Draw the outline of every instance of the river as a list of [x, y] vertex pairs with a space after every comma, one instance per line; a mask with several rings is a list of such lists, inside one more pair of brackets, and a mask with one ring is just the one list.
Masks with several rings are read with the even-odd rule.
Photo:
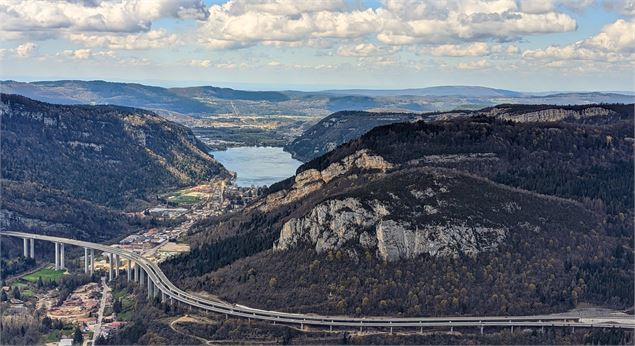
[[294, 175], [296, 170], [303, 162], [294, 159], [280, 147], [258, 147], [246, 146], [244, 147], [236, 147], [221, 151], [210, 151], [209, 153], [228, 169], [237, 173], [236, 185], [241, 186], [261, 186], [265, 185], [269, 186], [274, 183]]

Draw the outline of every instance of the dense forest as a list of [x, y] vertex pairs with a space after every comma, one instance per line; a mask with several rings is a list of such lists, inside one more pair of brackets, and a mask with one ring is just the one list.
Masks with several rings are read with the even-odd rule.
[[[548, 217], [549, 207], [536, 211], [536, 216], [544, 218], [549, 226], [537, 234], [513, 232], [497, 251], [455, 258], [422, 257], [388, 264], [371, 255], [352, 258], [345, 253], [319, 253], [310, 247], [275, 252], [271, 250], [286, 219], [306, 214], [312, 207], [325, 200], [347, 196], [363, 197], [373, 191], [373, 198], [379, 198], [382, 189], [397, 196], [403, 204], [407, 201], [398, 192], [409, 178], [403, 176], [390, 182], [386, 181], [393, 173], [380, 174], [355, 170], [296, 202], [279, 206], [265, 214], [256, 211], [200, 222], [191, 238], [195, 246], [191, 253], [176, 258], [162, 265], [166, 273], [180, 284], [195, 290], [211, 291], [230, 301], [261, 307], [296, 311], [359, 315], [378, 314], [426, 315], [482, 314], [518, 314], [568, 310], [583, 302], [621, 309], [633, 307], [633, 118], [620, 118], [605, 124], [565, 123], [518, 123], [479, 116], [444, 121], [395, 124], [376, 128], [368, 133], [301, 167], [299, 172], [311, 169], [322, 170], [348, 156], [365, 149], [396, 165], [393, 171], [402, 172], [419, 167], [439, 167], [468, 173], [498, 184], [569, 200], [582, 206], [601, 221], [582, 237], [579, 227], [565, 224], [579, 217], [567, 212]], [[295, 183], [292, 178], [270, 187], [269, 194], [286, 191]], [[487, 204], [496, 194], [486, 193], [479, 197], [461, 193], [454, 198], [473, 198]], [[474, 215], [461, 215], [466, 218], [483, 217], [473, 208]], [[355, 191], [351, 190], [356, 184], [367, 187]], [[372, 189], [374, 179], [380, 187]]]

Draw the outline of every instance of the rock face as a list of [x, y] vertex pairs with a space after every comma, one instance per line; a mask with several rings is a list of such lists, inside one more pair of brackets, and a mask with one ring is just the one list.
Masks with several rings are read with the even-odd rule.
[[341, 200], [330, 200], [315, 207], [304, 217], [290, 220], [284, 224], [278, 241], [274, 247], [276, 251], [286, 250], [297, 246], [302, 243], [312, 244], [319, 254], [326, 251], [343, 249], [354, 258], [357, 249], [373, 251], [379, 257], [386, 261], [394, 261], [414, 258], [422, 254], [433, 256], [456, 256], [460, 254], [473, 255], [494, 249], [505, 237], [507, 229], [503, 227], [498, 228], [473, 226], [458, 222], [451, 222], [439, 225], [418, 225], [406, 220], [396, 220], [388, 219], [391, 214], [387, 206], [378, 201], [365, 204], [355, 198], [348, 198]]
[[531, 111], [519, 114], [510, 113], [508, 108], [501, 107], [499, 108], [494, 108], [487, 112], [482, 113], [488, 116], [491, 116], [506, 120], [510, 120], [516, 122], [554, 122], [566, 119], [573, 119], [578, 120], [593, 117], [606, 117], [618, 114], [614, 111], [603, 107], [591, 107], [579, 109], [553, 108], [535, 111]]
[[[273, 250], [282, 251], [308, 245], [320, 253], [331, 251], [341, 251], [354, 259], [368, 252], [388, 262], [414, 258], [421, 255], [452, 257], [463, 255], [474, 256], [481, 252], [494, 250], [505, 240], [511, 229], [535, 230], [540, 228], [540, 221], [523, 208], [523, 196], [517, 192], [511, 193], [486, 181], [480, 181], [475, 177], [460, 175], [453, 171], [430, 169], [408, 169], [395, 167], [393, 171], [378, 174], [371, 183], [358, 190], [353, 186], [345, 193], [340, 193], [317, 204], [306, 211], [287, 220], [282, 226]], [[305, 174], [299, 182], [311, 185], [318, 179], [326, 190], [339, 191], [324, 181], [329, 181], [327, 172], [342, 172], [340, 165], [346, 167], [355, 166], [346, 163], [357, 162], [369, 153], [358, 152], [320, 172], [315, 169], [312, 175]], [[363, 162], [374, 162], [373, 167], [388, 167], [379, 156]], [[500, 196], [490, 200], [480, 197], [489, 194]], [[525, 220], [523, 224], [516, 224], [519, 219]], [[338, 186], [348, 185], [340, 180]], [[461, 193], [461, 198], [457, 199], [457, 193]]]
[[386, 161], [380, 156], [371, 154], [368, 150], [361, 150], [337, 162], [333, 163], [323, 170], [312, 169], [308, 169], [297, 174], [292, 187], [269, 195], [264, 199], [251, 206], [265, 212], [269, 211], [282, 205], [296, 201], [305, 196], [319, 189], [334, 179], [344, 175], [354, 170], [367, 171], [375, 171], [384, 172], [394, 167], [392, 164]]

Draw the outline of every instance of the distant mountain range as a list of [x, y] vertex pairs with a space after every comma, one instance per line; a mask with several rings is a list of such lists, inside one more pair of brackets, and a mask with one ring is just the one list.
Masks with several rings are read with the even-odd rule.
[[365, 90], [361, 89], [331, 90], [313, 92], [291, 91], [249, 91], [209, 86], [199, 86], [180, 88], [166, 88], [133, 83], [120, 83], [101, 81], [62, 80], [30, 82], [0, 81], [0, 92], [18, 94], [41, 101], [62, 104], [108, 104], [142, 108], [154, 111], [162, 115], [178, 116], [185, 115], [197, 117], [218, 114], [265, 115], [316, 115], [325, 116], [333, 112], [345, 110], [370, 110], [377, 109], [419, 112], [447, 111], [459, 108], [464, 109], [477, 109], [503, 103], [550, 104], [632, 103], [633, 94], [605, 93], [592, 92], [586, 93], [527, 93], [476, 86], [443, 86], [413, 89], [391, 90]]
[[383, 96], [453, 96], [476, 97], [521, 97], [527, 95], [520, 92], [477, 86], [436, 86], [436, 87], [401, 89], [392, 90], [388, 89], [384, 90], [360, 89], [325, 90], [324, 93], [339, 95]]

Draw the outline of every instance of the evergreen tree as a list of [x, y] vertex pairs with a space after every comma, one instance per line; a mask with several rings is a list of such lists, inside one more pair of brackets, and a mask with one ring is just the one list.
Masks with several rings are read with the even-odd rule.
[[79, 327], [76, 327], [73, 338], [73, 344], [77, 345], [81, 345], [83, 343], [84, 339], [81, 331]]

